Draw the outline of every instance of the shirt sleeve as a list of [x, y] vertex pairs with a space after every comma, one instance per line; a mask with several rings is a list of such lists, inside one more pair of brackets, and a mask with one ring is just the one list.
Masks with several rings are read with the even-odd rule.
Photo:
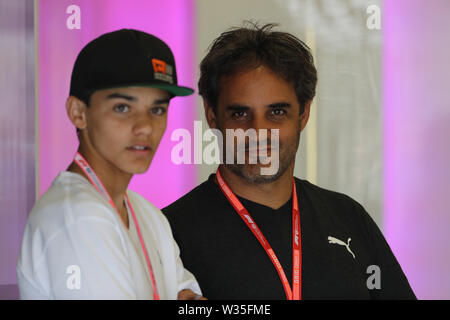
[[25, 232], [20, 260], [17, 269], [19, 280], [19, 287], [21, 298], [26, 299], [132, 299], [136, 298], [126, 251], [123, 240], [115, 224], [106, 219], [95, 217], [84, 217], [63, 227], [49, 237], [44, 237], [38, 227], [32, 232], [29, 227]]
[[41, 291], [39, 287], [37, 287], [33, 280], [27, 277], [27, 276], [22, 270], [20, 267], [17, 267], [17, 277], [19, 289], [20, 297], [21, 300], [46, 300], [49, 298], [47, 294]]
[[379, 228], [370, 216], [361, 205], [357, 204], [358, 208], [363, 217], [366, 230], [368, 235], [369, 243], [373, 257], [373, 265], [379, 268], [370, 272], [375, 276], [375, 273], [379, 271], [379, 288], [375, 287], [370, 290], [370, 294], [372, 299], [392, 300], [396, 299], [400, 299], [404, 300], [409, 299], [417, 299], [401, 267], [393, 253], [390, 247]]

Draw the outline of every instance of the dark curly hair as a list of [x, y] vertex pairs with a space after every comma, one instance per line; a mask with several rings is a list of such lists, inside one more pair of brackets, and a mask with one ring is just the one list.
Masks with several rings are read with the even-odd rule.
[[263, 65], [269, 67], [273, 72], [293, 85], [302, 113], [306, 103], [314, 98], [317, 79], [317, 73], [309, 47], [295, 36], [285, 32], [271, 31], [277, 24], [267, 24], [261, 27], [254, 23], [248, 21], [246, 26], [233, 28], [221, 34], [212, 44], [208, 53], [202, 61], [200, 67], [201, 75], [198, 83], [199, 93], [213, 108], [216, 114], [217, 102], [220, 92], [220, 82], [222, 77], [231, 75], [240, 70], [248, 70]]

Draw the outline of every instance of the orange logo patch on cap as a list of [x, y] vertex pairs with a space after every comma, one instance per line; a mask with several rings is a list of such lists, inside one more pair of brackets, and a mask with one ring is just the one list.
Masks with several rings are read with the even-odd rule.
[[152, 59], [152, 63], [153, 67], [155, 73], [159, 73], [166, 74], [166, 62], [158, 59]]

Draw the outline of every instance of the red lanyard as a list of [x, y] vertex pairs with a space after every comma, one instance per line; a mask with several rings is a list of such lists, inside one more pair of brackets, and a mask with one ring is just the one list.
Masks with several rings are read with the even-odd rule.
[[297, 195], [296, 192], [295, 180], [293, 180], [293, 202], [292, 213], [293, 235], [293, 288], [291, 291], [291, 287], [283, 269], [278, 259], [270, 245], [248, 212], [223, 179], [220, 173], [219, 169], [217, 169], [216, 176], [219, 186], [226, 197], [231, 204], [242, 219], [253, 233], [265, 250], [275, 267], [281, 280], [288, 300], [301, 300], [301, 243], [300, 222], [300, 218]]
[[[83, 171], [97, 190], [106, 198], [113, 208], [117, 211], [120, 217], [120, 213], [114, 203], [108, 192], [98, 177], [88, 163], [81, 154], [77, 152], [75, 156], [74, 160]], [[127, 208], [129, 208], [132, 214], [133, 220], [135, 224], [140, 241], [142, 249], [144, 253], [148, 268], [152, 283], [153, 291], [153, 296], [154, 300], [160, 300], [155, 279], [150, 260], [148, 256], [136, 217], [127, 194], [125, 194]]]

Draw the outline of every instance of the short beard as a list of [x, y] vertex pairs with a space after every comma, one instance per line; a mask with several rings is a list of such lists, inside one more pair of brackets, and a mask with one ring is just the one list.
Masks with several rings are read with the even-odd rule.
[[280, 166], [280, 167], [276, 174], [270, 175], [252, 174], [245, 170], [244, 165], [240, 164], [235, 164], [225, 165], [228, 169], [238, 176], [244, 179], [247, 183], [252, 184], [256, 184], [260, 185], [263, 184], [267, 184], [278, 180], [285, 172], [289, 168], [290, 163], [286, 166]]
[[284, 175], [286, 171], [292, 164], [295, 160], [296, 155], [299, 144], [300, 138], [300, 129], [295, 140], [296, 142], [294, 145], [288, 146], [286, 151], [282, 152], [283, 147], [280, 143], [280, 153], [279, 166], [278, 170], [275, 174], [271, 175], [263, 175], [259, 173], [252, 173], [251, 170], [246, 170], [246, 166], [249, 164], [224, 164], [224, 166], [232, 172], [243, 179], [250, 184], [256, 184], [258, 185], [271, 183], [278, 180]]

